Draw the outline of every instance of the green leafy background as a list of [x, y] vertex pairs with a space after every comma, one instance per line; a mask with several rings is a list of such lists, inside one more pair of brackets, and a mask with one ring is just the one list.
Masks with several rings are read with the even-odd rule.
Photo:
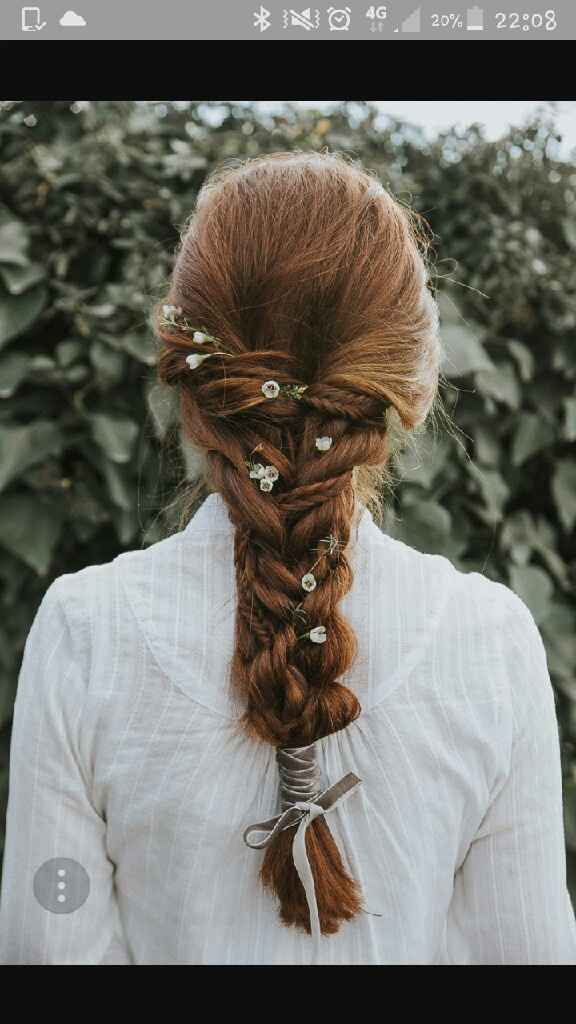
[[542, 633], [555, 692], [561, 742], [569, 880], [573, 900], [576, 892], [576, 459], [576, 169], [560, 157], [554, 123], [541, 114], [496, 142], [487, 141], [479, 127], [447, 131], [431, 142], [414, 126], [383, 118], [368, 104], [342, 104], [329, 114], [287, 106], [273, 115], [241, 103], [38, 103], [0, 102], [0, 816], [4, 820], [8, 780], [10, 720], [25, 638], [43, 592], [55, 576], [113, 558], [120, 550], [152, 544], [174, 528], [173, 503], [165, 503], [183, 475], [192, 480], [198, 461], [179, 439], [173, 400], [154, 382], [154, 350], [149, 322], [150, 304], [164, 293], [174, 248], [207, 171], [224, 159], [283, 149], [335, 149], [362, 159], [399, 197], [426, 215], [436, 235], [438, 287], [445, 349], [443, 400], [458, 430], [454, 433], [428, 430], [395, 460], [401, 483], [389, 508], [388, 531], [420, 550], [443, 553], [464, 571], [479, 571], [512, 587], [528, 604]]

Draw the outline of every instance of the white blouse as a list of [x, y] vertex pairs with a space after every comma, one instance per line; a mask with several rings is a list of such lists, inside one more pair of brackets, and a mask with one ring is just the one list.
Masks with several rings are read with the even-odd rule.
[[274, 748], [249, 739], [236, 727], [242, 708], [228, 687], [235, 609], [232, 526], [222, 497], [212, 493], [185, 529], [153, 545], [57, 578], [46, 591], [27, 639], [15, 704], [0, 918], [0, 963], [24, 965], [293, 965], [322, 964], [513, 965], [576, 964], [576, 922], [567, 887], [558, 725], [543, 641], [529, 609], [513, 591], [479, 573], [458, 571], [444, 556], [424, 554], [382, 533], [365, 507], [349, 555], [356, 578], [341, 607], [358, 635], [359, 656], [344, 681], [357, 695], [364, 711], [348, 728], [317, 741], [324, 781], [330, 785], [352, 770], [363, 781], [326, 819], [349, 870], [362, 886], [366, 910], [331, 936], [321, 936], [319, 958], [312, 962], [312, 936], [280, 923], [275, 899], [257, 880], [263, 854], [243, 842], [245, 827], [278, 814], [279, 778]]

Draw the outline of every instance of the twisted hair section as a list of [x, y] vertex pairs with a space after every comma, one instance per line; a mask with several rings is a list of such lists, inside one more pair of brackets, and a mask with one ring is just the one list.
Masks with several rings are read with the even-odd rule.
[[[280, 153], [225, 167], [207, 180], [179, 243], [170, 290], [164, 301], [179, 309], [186, 325], [217, 341], [214, 345], [156, 311], [159, 379], [179, 387], [182, 433], [206, 457], [206, 486], [222, 495], [235, 528], [234, 555], [237, 596], [232, 681], [246, 708], [240, 725], [252, 739], [279, 747], [301, 747], [350, 726], [362, 711], [356, 695], [340, 681], [359, 654], [356, 636], [340, 607], [354, 580], [347, 552], [358, 513], [358, 473], [378, 472], [389, 460], [389, 418], [394, 413], [407, 430], [424, 423], [436, 395], [441, 354], [437, 308], [427, 285], [425, 232], [421, 222], [360, 166], [334, 154]], [[363, 909], [361, 889], [346, 869], [324, 816], [318, 816], [306, 831], [306, 846], [315, 885], [322, 934], [332, 934]], [[310, 931], [308, 904], [290, 855], [292, 836], [287, 828], [266, 848], [259, 877], [277, 898], [282, 922]], [[278, 470], [272, 487], [264, 492], [246, 467], [255, 462]], [[189, 354], [214, 352], [191, 371], [186, 361]], [[268, 397], [261, 387], [268, 380], [280, 385], [275, 398]], [[324, 626], [326, 642], [311, 643], [310, 631]], [[316, 586], [307, 591], [301, 580], [312, 571]], [[329, 447], [316, 445], [317, 438], [331, 438]]]

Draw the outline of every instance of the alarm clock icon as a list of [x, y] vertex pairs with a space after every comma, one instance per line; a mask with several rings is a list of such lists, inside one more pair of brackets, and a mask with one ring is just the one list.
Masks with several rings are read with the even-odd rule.
[[328, 7], [327, 12], [330, 31], [348, 31], [350, 28], [352, 11], [350, 7], [340, 8]]

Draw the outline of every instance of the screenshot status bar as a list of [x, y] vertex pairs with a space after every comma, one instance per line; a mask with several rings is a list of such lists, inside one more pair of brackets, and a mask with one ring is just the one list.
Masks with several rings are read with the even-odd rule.
[[193, 0], [164, 0], [160, 3], [140, 0], [120, 0], [115, 5], [87, 0], [72, 0], [74, 7], [67, 6], [69, 0], [39, 0], [38, 4], [20, 4], [4, 0], [0, 10], [0, 39], [26, 41], [52, 39], [74, 41], [89, 40], [254, 40], [315, 41], [377, 40], [404, 41], [450, 39], [454, 41], [493, 40], [576, 39], [576, 3], [572, 0], [559, 0], [555, 3], [539, 3], [530, 0], [520, 3], [491, 1], [483, 4], [422, 0], [391, 0], [373, 4], [351, 0], [343, 4], [291, 6], [275, 0], [259, 3], [254, 0]]

